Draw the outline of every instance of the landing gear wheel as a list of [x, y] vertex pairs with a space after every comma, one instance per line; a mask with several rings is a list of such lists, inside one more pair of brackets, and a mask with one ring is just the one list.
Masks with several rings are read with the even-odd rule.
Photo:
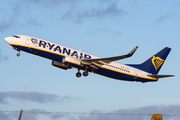
[[18, 58], [20, 55], [20, 53], [17, 53]]
[[81, 73], [79, 72], [77, 72], [76, 75], [76, 77], [81, 77]]
[[83, 76], [88, 76], [89, 73], [86, 71], [84, 73], [83, 71]]

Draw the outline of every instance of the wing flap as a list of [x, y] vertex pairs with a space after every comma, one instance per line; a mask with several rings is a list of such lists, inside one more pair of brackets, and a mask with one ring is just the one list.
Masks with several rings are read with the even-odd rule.
[[103, 65], [101, 64], [99, 64], [95, 62], [93, 62], [91, 63], [97, 66], [100, 67]]

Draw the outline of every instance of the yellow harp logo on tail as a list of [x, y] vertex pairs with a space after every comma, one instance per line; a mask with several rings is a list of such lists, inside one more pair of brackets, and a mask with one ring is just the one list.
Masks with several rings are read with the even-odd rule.
[[165, 61], [159, 57], [157, 57], [153, 56], [152, 60], [152, 64], [153, 64], [156, 70], [157, 72], [157, 70], [161, 65], [161, 64]]

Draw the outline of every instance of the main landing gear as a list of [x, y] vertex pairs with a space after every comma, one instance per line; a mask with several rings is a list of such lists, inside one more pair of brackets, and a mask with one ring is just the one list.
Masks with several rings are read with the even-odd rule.
[[[84, 73], [83, 71], [83, 76], [88, 76], [89, 74], [87, 70], [85, 69]], [[79, 68], [77, 74], [76, 72], [76, 77], [81, 77], [80, 69]]]
[[89, 75], [88, 71], [84, 71], [83, 74], [83, 76], [88, 76]]
[[79, 72], [80, 70], [79, 68], [77, 74], [76, 72], [76, 77], [81, 77], [81, 73]]

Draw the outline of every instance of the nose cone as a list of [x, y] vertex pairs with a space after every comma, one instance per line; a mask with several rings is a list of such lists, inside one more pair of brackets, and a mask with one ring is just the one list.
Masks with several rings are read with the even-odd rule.
[[7, 37], [5, 38], [4, 38], [6, 42], [10, 44], [10, 42], [12, 38], [11, 37]]

